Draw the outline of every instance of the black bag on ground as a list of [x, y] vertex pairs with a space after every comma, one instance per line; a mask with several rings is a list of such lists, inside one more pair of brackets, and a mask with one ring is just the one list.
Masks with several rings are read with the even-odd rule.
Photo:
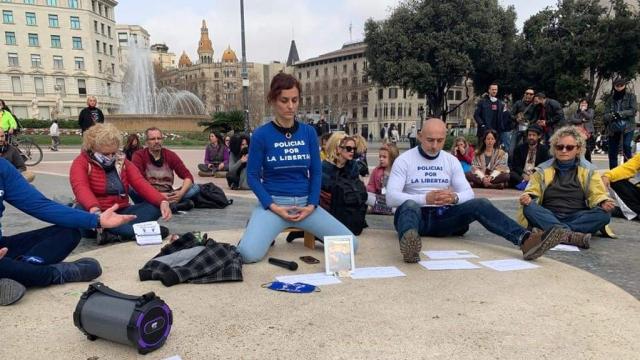
[[212, 208], [219, 209], [224, 208], [229, 205], [233, 203], [233, 200], [228, 199], [222, 189], [213, 183], [210, 182], [205, 184], [199, 184], [200, 190], [197, 196], [192, 199], [196, 208]]
[[356, 235], [360, 235], [364, 228], [368, 226], [365, 219], [367, 210], [367, 191], [363, 182], [358, 178], [350, 178], [338, 176], [335, 181], [331, 189], [331, 203], [329, 211], [332, 215]]

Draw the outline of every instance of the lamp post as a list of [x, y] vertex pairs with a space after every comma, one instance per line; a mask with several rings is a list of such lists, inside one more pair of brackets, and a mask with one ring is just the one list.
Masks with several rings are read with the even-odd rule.
[[247, 69], [246, 55], [245, 36], [244, 13], [244, 1], [240, 0], [241, 20], [241, 36], [242, 58], [242, 86], [243, 106], [245, 118], [244, 131], [248, 132], [250, 127], [249, 122], [248, 94], [249, 83]]
[[416, 124], [416, 129], [419, 130], [421, 129], [421, 126], [424, 119], [424, 108], [421, 104], [418, 108], [418, 113], [419, 117], [418, 120], [415, 121], [419, 122]]

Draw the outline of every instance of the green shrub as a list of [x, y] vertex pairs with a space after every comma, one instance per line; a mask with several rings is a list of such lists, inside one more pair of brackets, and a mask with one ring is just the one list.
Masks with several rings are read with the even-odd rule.
[[[51, 126], [52, 122], [49, 120], [27, 119], [20, 119], [20, 122], [23, 128], [40, 129], [46, 128], [47, 130]], [[61, 129], [78, 129], [80, 128], [77, 120], [58, 120], [58, 124]]]

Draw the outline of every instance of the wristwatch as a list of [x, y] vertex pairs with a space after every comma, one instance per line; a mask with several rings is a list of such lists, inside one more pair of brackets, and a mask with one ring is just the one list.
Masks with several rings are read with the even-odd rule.
[[96, 213], [97, 218], [97, 222], [96, 229], [102, 229], [102, 227], [100, 219], [101, 213]]
[[459, 202], [459, 198], [457, 194], [458, 193], [454, 193], [454, 198], [453, 203], [454, 205], [458, 203]]

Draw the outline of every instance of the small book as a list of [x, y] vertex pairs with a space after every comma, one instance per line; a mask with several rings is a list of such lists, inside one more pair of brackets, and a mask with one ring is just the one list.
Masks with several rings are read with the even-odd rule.
[[348, 235], [344, 236], [324, 236], [324, 248], [326, 272], [327, 275], [335, 275], [339, 277], [345, 277], [350, 276], [352, 271], [355, 270], [355, 265], [353, 243], [353, 235]]
[[133, 225], [136, 241], [138, 245], [150, 245], [161, 244], [162, 242], [160, 227], [157, 221], [151, 221], [147, 222], [139, 223]]

